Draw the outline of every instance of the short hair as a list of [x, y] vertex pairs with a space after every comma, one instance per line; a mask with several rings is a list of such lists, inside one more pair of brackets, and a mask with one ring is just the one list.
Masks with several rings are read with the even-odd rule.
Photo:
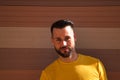
[[67, 26], [71, 26], [72, 30], [73, 28], [73, 22], [69, 20], [59, 20], [55, 22], [54, 22], [51, 27], [51, 34], [53, 34], [53, 29], [56, 28], [62, 29], [63, 28]]

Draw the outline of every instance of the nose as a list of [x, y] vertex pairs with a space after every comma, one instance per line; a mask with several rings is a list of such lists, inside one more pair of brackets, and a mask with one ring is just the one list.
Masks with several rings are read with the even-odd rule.
[[67, 42], [66, 41], [62, 41], [62, 46], [66, 46], [67, 44]]

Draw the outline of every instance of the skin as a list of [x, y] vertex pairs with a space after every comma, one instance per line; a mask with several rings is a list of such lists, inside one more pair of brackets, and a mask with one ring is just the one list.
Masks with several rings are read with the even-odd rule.
[[76, 60], [78, 56], [75, 50], [75, 46], [76, 38], [75, 34], [73, 30], [70, 26], [65, 26], [65, 27], [61, 29], [57, 28], [54, 28], [53, 30], [53, 34], [51, 39], [55, 49], [61, 53], [61, 54], [66, 55], [68, 56], [64, 57], [59, 55], [59, 59], [64, 62], [67, 62], [68, 63]]

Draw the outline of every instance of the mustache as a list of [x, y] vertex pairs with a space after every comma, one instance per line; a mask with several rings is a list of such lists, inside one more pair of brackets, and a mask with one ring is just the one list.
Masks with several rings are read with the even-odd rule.
[[59, 49], [61, 49], [70, 48], [66, 46], [64, 46]]

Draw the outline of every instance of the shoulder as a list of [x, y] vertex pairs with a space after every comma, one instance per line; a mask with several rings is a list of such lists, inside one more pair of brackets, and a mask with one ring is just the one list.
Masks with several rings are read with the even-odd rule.
[[58, 61], [56, 59], [55, 61], [48, 65], [48, 66], [43, 70], [47, 72], [48, 71], [53, 71], [56, 67], [58, 65]]
[[58, 62], [57, 61], [56, 59], [55, 61], [50, 64], [43, 69], [42, 72], [40, 80], [49, 80], [50, 77], [53, 76], [54, 72], [56, 68], [55, 68]]
[[100, 60], [97, 58], [91, 56], [80, 54], [79, 53], [80, 59], [81, 61], [85, 63], [98, 63]]

